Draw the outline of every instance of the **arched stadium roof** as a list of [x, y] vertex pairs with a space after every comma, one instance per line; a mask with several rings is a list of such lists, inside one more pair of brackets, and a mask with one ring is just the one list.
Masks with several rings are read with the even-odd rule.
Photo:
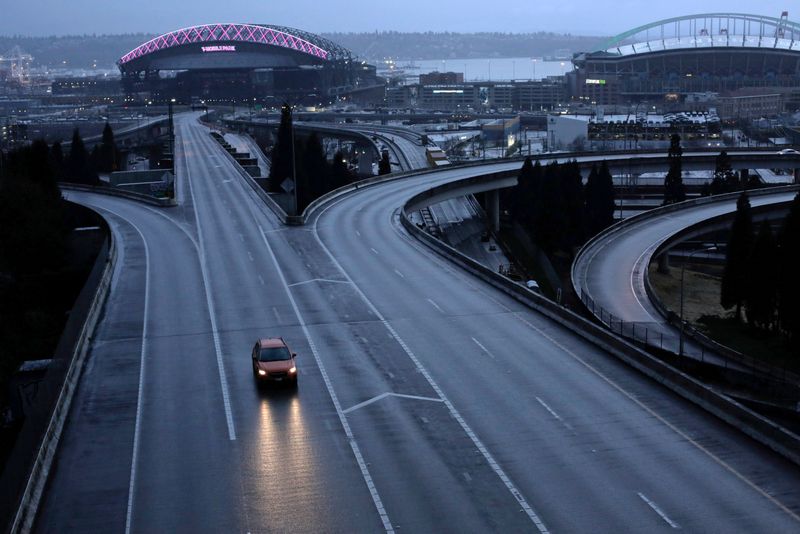
[[718, 47], [745, 48], [767, 48], [783, 50], [800, 50], [800, 23], [789, 21], [786, 15], [782, 18], [738, 13], [706, 13], [677, 17], [654, 22], [630, 30], [618, 35], [599, 45], [594, 52], [621, 56], [652, 52], [685, 49]]
[[350, 51], [333, 42], [318, 35], [298, 29], [281, 26], [237, 23], [218, 23], [183, 28], [166, 33], [142, 44], [121, 57], [117, 64], [121, 66], [134, 60], [155, 52], [192, 43], [246, 42], [295, 50], [325, 60], [351, 59]]

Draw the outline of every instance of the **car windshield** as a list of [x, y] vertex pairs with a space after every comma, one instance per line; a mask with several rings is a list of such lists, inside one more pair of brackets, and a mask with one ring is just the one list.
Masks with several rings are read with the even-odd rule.
[[268, 361], [283, 361], [288, 360], [292, 357], [289, 351], [286, 347], [272, 347], [270, 348], [261, 348], [259, 355], [259, 361], [265, 362]]

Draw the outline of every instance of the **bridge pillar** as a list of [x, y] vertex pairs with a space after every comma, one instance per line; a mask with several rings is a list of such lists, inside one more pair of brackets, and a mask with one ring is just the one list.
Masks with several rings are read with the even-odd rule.
[[796, 168], [795, 170], [794, 168], [794, 184], [800, 184], [800, 168]]
[[488, 214], [490, 227], [491, 231], [498, 232], [500, 228], [500, 221], [499, 190], [496, 189], [491, 191], [486, 192], [486, 206]]

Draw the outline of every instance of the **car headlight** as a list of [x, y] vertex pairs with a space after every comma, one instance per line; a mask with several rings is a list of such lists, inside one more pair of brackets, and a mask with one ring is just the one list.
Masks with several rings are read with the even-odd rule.
[[259, 368], [258, 373], [260, 376], [265, 376], [267, 374], [265, 370], [260, 369]]
[[289, 373], [292, 374], [296, 373], [297, 370], [295, 366], [293, 366], [293, 367], [289, 369]]

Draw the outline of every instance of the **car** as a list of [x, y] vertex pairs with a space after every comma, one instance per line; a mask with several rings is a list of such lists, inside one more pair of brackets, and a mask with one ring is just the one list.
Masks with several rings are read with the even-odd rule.
[[797, 150], [789, 148], [785, 148], [787, 149], [783, 149], [778, 152], [779, 155], [795, 155], [800, 154]]
[[298, 373], [295, 360], [298, 354], [291, 352], [283, 337], [269, 337], [260, 339], [254, 345], [251, 356], [254, 377], [258, 382], [286, 383], [293, 386], [297, 386]]

